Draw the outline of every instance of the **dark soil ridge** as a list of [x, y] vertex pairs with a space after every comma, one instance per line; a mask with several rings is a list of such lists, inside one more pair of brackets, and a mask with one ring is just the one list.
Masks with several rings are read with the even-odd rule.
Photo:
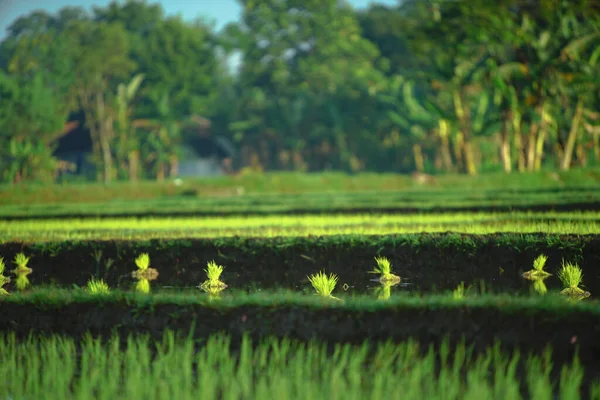
[[475, 353], [481, 353], [499, 341], [502, 349], [506, 351], [518, 350], [524, 355], [531, 353], [540, 354], [548, 344], [552, 347], [552, 361], [559, 366], [571, 362], [577, 350], [579, 359], [588, 379], [598, 379], [600, 367], [600, 317], [597, 312], [575, 308], [571, 311], [557, 312], [550, 308], [533, 307], [526, 309], [503, 309], [501, 304], [493, 306], [404, 306], [358, 309], [297, 304], [255, 305], [240, 305], [229, 307], [171, 304], [137, 304], [125, 301], [99, 303], [93, 300], [58, 305], [44, 302], [0, 302], [0, 332], [15, 332], [18, 336], [59, 334], [81, 339], [88, 333], [95, 337], [107, 338], [116, 333], [122, 337], [146, 334], [155, 340], [160, 340], [166, 330], [172, 330], [201, 341], [212, 334], [225, 333], [237, 344], [245, 333], [255, 341], [265, 337], [285, 337], [304, 341], [317, 340], [328, 343], [354, 343], [391, 341], [400, 342], [413, 338], [423, 345], [438, 345], [447, 337], [452, 345], [464, 340], [467, 345], [473, 345]]
[[337, 208], [292, 208], [284, 210], [271, 209], [263, 210], [250, 207], [242, 211], [225, 211], [217, 210], [213, 211], [201, 210], [194, 211], [138, 212], [114, 213], [91, 212], [87, 213], [69, 213], [21, 215], [0, 215], [0, 220], [9, 221], [37, 220], [56, 219], [112, 218], [185, 217], [224, 217], [247, 216], [288, 215], [312, 215], [329, 214], [334, 215], [382, 213], [391, 214], [437, 213], [470, 212], [502, 212], [521, 211], [544, 212], [595, 211], [600, 211], [600, 202], [578, 202], [574, 203], [558, 203], [526, 205], [500, 205], [456, 206], [446, 207], [442, 206], [430, 207], [359, 207]]
[[[322, 270], [339, 275], [338, 290], [345, 284], [351, 286], [363, 286], [376, 276], [368, 273], [376, 265], [374, 256], [385, 256], [391, 261], [393, 271], [416, 290], [451, 290], [463, 281], [467, 285], [484, 281], [487, 288], [496, 291], [513, 291], [529, 287], [530, 283], [521, 277], [522, 273], [532, 268], [533, 260], [542, 253], [548, 256], [546, 270], [553, 275], [549, 280], [557, 280], [556, 273], [563, 259], [578, 263], [584, 272], [583, 284], [593, 295], [600, 294], [600, 235], [511, 234], [473, 235], [452, 233], [424, 234], [370, 236], [362, 235], [312, 236], [304, 237], [191, 239], [130, 241], [70, 241], [43, 244], [7, 243], [0, 245], [0, 254], [8, 264], [21, 251], [31, 258], [29, 265], [34, 271], [28, 276], [32, 284], [85, 285], [92, 276], [103, 278], [112, 287], [129, 287], [132, 283], [131, 273], [136, 270], [134, 260], [141, 253], [148, 252], [151, 260], [150, 266], [158, 270], [159, 275], [153, 286], [194, 287], [206, 279], [204, 270], [208, 262], [213, 260], [225, 267], [221, 279], [232, 289], [261, 288], [265, 289], [284, 288], [295, 290], [302, 287], [311, 288], [306, 275]], [[98, 264], [93, 257], [101, 254]]]

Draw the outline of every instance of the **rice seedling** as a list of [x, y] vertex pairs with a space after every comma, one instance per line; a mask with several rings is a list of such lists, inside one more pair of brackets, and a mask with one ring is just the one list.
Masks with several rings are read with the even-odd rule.
[[582, 285], [583, 275], [582, 269], [578, 265], [577, 263], [565, 262], [563, 259], [561, 268], [558, 272], [558, 277], [565, 288], [560, 292], [570, 297], [581, 298], [589, 297], [590, 293], [578, 287]]
[[340, 299], [332, 295], [333, 290], [334, 290], [338, 280], [338, 277], [333, 273], [328, 276], [322, 271], [315, 274], [308, 276], [309, 280], [316, 292], [316, 295], [321, 296], [326, 298], [330, 298], [340, 300]]
[[[240, 345], [241, 355], [233, 354], [230, 336], [216, 335], [208, 337], [203, 349], [197, 353], [192, 339], [180, 339], [172, 332], [167, 332], [161, 341], [149, 341], [141, 338], [116, 336], [108, 341], [90, 337], [82, 341], [57, 336], [20, 338], [14, 333], [0, 336], [2, 387], [3, 399], [124, 399], [128, 398], [221, 399], [275, 399], [322, 400], [336, 398], [332, 393], [342, 394], [350, 399], [377, 399], [393, 393], [401, 393], [402, 400], [441, 399], [510, 399], [531, 398], [573, 400], [581, 398], [583, 369], [575, 355], [573, 362], [566, 362], [556, 380], [549, 375], [546, 356], [531, 355], [526, 362], [518, 362], [524, 358], [517, 353], [506, 353], [493, 346], [480, 354], [472, 354], [470, 348], [463, 344], [451, 348], [447, 343], [442, 345], [441, 356], [431, 347], [429, 352], [419, 352], [419, 343], [411, 340], [401, 343], [338, 344], [331, 346], [315, 341], [305, 343], [288, 339], [265, 338], [257, 342], [243, 335]], [[598, 380], [591, 381], [591, 392], [598, 392]], [[32, 373], [33, 366], [39, 367]]]
[[458, 300], [464, 299], [465, 297], [465, 289], [464, 282], [462, 282], [453, 290], [452, 295], [453, 299]]
[[91, 294], [96, 295], [101, 295], [108, 294], [110, 293], [110, 289], [108, 285], [101, 279], [96, 279], [92, 278], [94, 279], [89, 280], [87, 284], [86, 291]]
[[214, 260], [207, 263], [207, 267], [204, 271], [207, 273], [207, 278], [199, 287], [206, 292], [213, 295], [217, 294], [226, 288], [228, 288], [226, 284], [219, 279], [225, 267], [217, 264]]
[[368, 272], [381, 275], [377, 280], [383, 284], [398, 284], [401, 280], [399, 276], [392, 274], [391, 269], [391, 264], [389, 260], [385, 257], [375, 257], [375, 262], [376, 260], [377, 266], [371, 271]]
[[138, 269], [132, 273], [132, 277], [140, 279], [153, 280], [157, 279], [159, 274], [157, 270], [149, 267], [150, 265], [150, 258], [148, 253], [142, 253], [135, 259], [135, 263]]
[[21, 271], [30, 271], [32, 270], [28, 267], [28, 263], [30, 259], [30, 257], [25, 256], [25, 254], [21, 252], [17, 254], [16, 254], [14, 259], [13, 262], [16, 266], [14, 272]]
[[548, 258], [545, 254], [541, 254], [533, 261], [533, 269], [528, 271], [524, 272], [522, 276], [527, 279], [533, 280], [538, 279], [544, 279], [552, 275], [551, 274], [543, 270], [544, 267]]

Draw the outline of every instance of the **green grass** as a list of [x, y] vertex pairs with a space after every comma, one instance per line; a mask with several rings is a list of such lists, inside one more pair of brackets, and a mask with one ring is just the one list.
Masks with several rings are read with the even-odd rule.
[[356, 234], [367, 235], [405, 234], [421, 232], [436, 233], [448, 231], [481, 235], [500, 232], [563, 234], [587, 235], [600, 233], [600, 212], [507, 212], [499, 213], [386, 214], [270, 216], [171, 218], [54, 219], [42, 220], [0, 221], [0, 242], [15, 241], [42, 242], [61, 240], [105, 240], [120, 239], [139, 240], [143, 239], [210, 238], [238, 236], [247, 237], [258, 237]]
[[99, 279], [90, 279], [86, 287], [87, 292], [92, 295], [105, 295], [110, 293], [110, 289], [109, 287], [103, 280]]
[[110, 200], [129, 200], [150, 199], [176, 195], [189, 190], [197, 190], [200, 196], [215, 195], [223, 196], [238, 192], [241, 187], [245, 193], [298, 193], [331, 191], [338, 192], [384, 191], [417, 189], [422, 190], [459, 189], [465, 191], [496, 189], [500, 186], [505, 192], [523, 189], [585, 187], [596, 187], [600, 172], [598, 168], [589, 168], [566, 171], [545, 171], [521, 174], [487, 173], [472, 177], [461, 174], [448, 174], [436, 177], [436, 183], [432, 188], [424, 187], [413, 181], [410, 175], [365, 173], [351, 175], [333, 172], [325, 173], [310, 173], [278, 172], [232, 177], [184, 179], [182, 186], [175, 186], [173, 179], [162, 182], [145, 181], [134, 184], [127, 182], [115, 182], [109, 185], [101, 183], [0, 185], [0, 204], [14, 204], [15, 199], [19, 198], [22, 204], [45, 203], [105, 201]]
[[[244, 336], [237, 353], [232, 353], [229, 337], [211, 336], [203, 348], [196, 352], [193, 341], [176, 339], [174, 334], [168, 332], [161, 342], [154, 343], [142, 338], [130, 337], [125, 341], [115, 337], [107, 343], [89, 338], [81, 342], [58, 337], [33, 338], [23, 341], [11, 335], [0, 338], [2, 393], [8, 399], [135, 399], [270, 399], [351, 400], [395, 398], [400, 392], [403, 399], [521, 399], [520, 383], [524, 381], [527, 396], [536, 399], [551, 399], [554, 391], [563, 400], [578, 399], [584, 371], [577, 362], [564, 366], [557, 386], [550, 380], [550, 351], [541, 356], [528, 358], [503, 354], [494, 346], [478, 357], [470, 357], [470, 348], [460, 345], [452, 349], [448, 343], [443, 344], [439, 354], [432, 348], [425, 354], [420, 353], [416, 342], [351, 345], [335, 345], [331, 352], [322, 344], [316, 342], [302, 343], [289, 340], [266, 339], [256, 344]], [[596, 382], [592, 388], [592, 399], [599, 399], [600, 385]], [[519, 360], [525, 360], [525, 372], [518, 372]]]
[[0, 217], [26, 217], [82, 215], [91, 216], [120, 216], [150, 213], [166, 215], [170, 213], [282, 213], [300, 210], [315, 212], [324, 212], [359, 208], [373, 210], [389, 208], [408, 208], [426, 211], [437, 208], [478, 207], [505, 207], [572, 204], [593, 204], [600, 201], [600, 191], [597, 184], [600, 171], [594, 169], [559, 172], [562, 181], [556, 181], [550, 173], [520, 174], [486, 174], [475, 177], [456, 175], [439, 176], [434, 186], [419, 186], [408, 176], [393, 174], [362, 174], [349, 176], [342, 174], [310, 174], [276, 173], [251, 177], [184, 180], [183, 185], [177, 186], [171, 181], [161, 183], [155, 182], [100, 184], [33, 185], [0, 186]]
[[421, 296], [415, 295], [398, 294], [383, 302], [369, 295], [355, 295], [342, 298], [345, 302], [335, 302], [325, 301], [319, 296], [308, 296], [299, 292], [283, 290], [277, 291], [265, 291], [250, 293], [237, 292], [233, 295], [225, 296], [217, 303], [211, 302], [207, 295], [200, 290], [192, 292], [155, 291], [150, 294], [114, 290], [103, 296], [96, 296], [84, 290], [39, 287], [26, 292], [15, 292], [9, 296], [0, 298], [0, 305], [8, 307], [12, 305], [35, 305], [49, 309], [57, 309], [73, 304], [86, 304], [101, 307], [107, 304], [117, 304], [126, 307], [151, 307], [160, 305], [189, 306], [199, 306], [226, 310], [240, 307], [257, 306], [261, 307], [294, 306], [318, 309], [327, 308], [342, 308], [348, 311], [367, 312], [401, 307], [412, 309], [445, 309], [470, 307], [474, 309], [498, 309], [505, 313], [528, 313], [547, 310], [558, 316], [576, 312], [583, 312], [595, 316], [600, 316], [600, 302], [593, 298], [573, 304], [557, 293], [549, 293], [545, 296], [522, 296], [511, 294], [484, 294], [466, 297], [465, 302], [457, 303], [453, 298], [451, 293], [434, 293]]

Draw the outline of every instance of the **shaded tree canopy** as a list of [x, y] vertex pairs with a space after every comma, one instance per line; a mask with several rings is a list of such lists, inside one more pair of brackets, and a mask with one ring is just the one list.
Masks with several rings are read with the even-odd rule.
[[[597, 1], [457, 0], [405, 0], [392, 7], [376, 4], [358, 11], [340, 0], [239, 0], [243, 8], [241, 20], [217, 31], [200, 17], [192, 22], [166, 15], [160, 5], [145, 1], [131, 0], [94, 8], [90, 13], [78, 7], [66, 7], [53, 14], [37, 11], [13, 21], [0, 45], [0, 177], [6, 182], [53, 181], [66, 166], [56, 148], [86, 136], [91, 147], [86, 155], [93, 168], [91, 179], [114, 180], [162, 179], [176, 175], [184, 146], [211, 146], [206, 138], [217, 137], [224, 143], [233, 143], [235, 169], [320, 171], [457, 172], [473, 174], [486, 170], [525, 171], [596, 164], [600, 158], [600, 9]], [[198, 120], [206, 121], [205, 128], [189, 130], [189, 125]], [[231, 68], [232, 56], [241, 59], [238, 68]]]

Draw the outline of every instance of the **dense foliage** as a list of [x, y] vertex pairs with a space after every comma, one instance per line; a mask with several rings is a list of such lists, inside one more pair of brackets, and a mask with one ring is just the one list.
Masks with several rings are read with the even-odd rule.
[[[440, 172], [451, 171], [473, 174], [483, 170], [534, 171], [546, 166], [564, 169], [597, 162], [600, 158], [600, 9], [597, 2], [585, 0], [536, 1], [506, 0], [492, 2], [481, 0], [406, 0], [391, 8], [376, 4], [365, 10], [355, 10], [339, 0], [242, 0], [242, 19], [218, 32], [207, 22], [165, 16], [160, 6], [142, 1], [114, 2], [89, 14], [82, 9], [67, 7], [52, 15], [37, 11], [14, 21], [0, 45], [0, 175], [3, 182], [51, 181], [72, 164], [62, 161], [56, 151], [60, 141], [74, 132], [89, 138], [90, 160], [97, 180], [163, 178], [176, 174], [183, 144], [195, 135], [199, 121], [210, 121], [211, 134], [229, 139], [237, 149], [234, 166], [256, 170]], [[231, 68], [234, 55], [242, 55], [238, 68]]]

